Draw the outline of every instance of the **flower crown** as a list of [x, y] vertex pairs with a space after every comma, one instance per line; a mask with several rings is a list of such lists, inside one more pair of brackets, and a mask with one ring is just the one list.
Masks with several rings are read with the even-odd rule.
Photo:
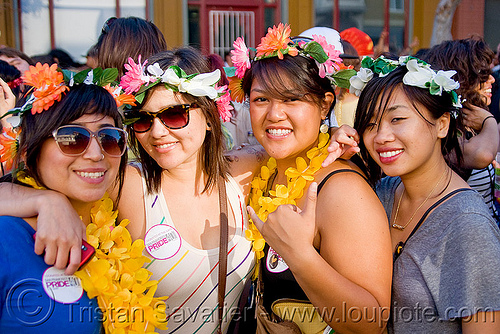
[[128, 64], [123, 65], [127, 71], [120, 81], [120, 85], [124, 90], [126, 94], [135, 94], [135, 101], [141, 104], [144, 99], [146, 91], [162, 82], [166, 88], [174, 92], [187, 93], [196, 97], [205, 96], [216, 102], [219, 114], [224, 123], [230, 120], [232, 107], [230, 103], [230, 96], [226, 86], [217, 87], [217, 84], [221, 77], [221, 73], [219, 69], [209, 73], [197, 73], [188, 75], [178, 66], [169, 66], [164, 72], [158, 63], [146, 66], [147, 59], [141, 65], [141, 56], [139, 56], [137, 65], [132, 58], [128, 58]]
[[362, 59], [360, 71], [354, 76], [350, 78], [350, 92], [358, 96], [364, 88], [367, 82], [371, 80], [374, 74], [378, 74], [381, 77], [385, 76], [395, 69], [399, 66], [406, 66], [408, 71], [403, 78], [403, 84], [429, 89], [430, 95], [442, 95], [443, 91], [449, 94], [452, 100], [454, 108], [462, 108], [460, 98], [455, 91], [460, 87], [460, 83], [450, 78], [457, 73], [453, 70], [444, 71], [442, 70], [435, 72], [428, 63], [417, 58], [410, 56], [400, 57], [398, 61], [385, 58], [383, 55], [375, 59], [367, 56]]
[[243, 102], [244, 98], [244, 94], [241, 88], [241, 81], [247, 69], [251, 68], [251, 60], [248, 52], [251, 50], [256, 52], [255, 56], [252, 61], [256, 61], [267, 58], [276, 57], [283, 59], [286, 54], [293, 56], [301, 55], [305, 57], [314, 59], [318, 67], [320, 77], [326, 77], [330, 79], [333, 85], [345, 88], [349, 88], [349, 80], [356, 72], [351, 69], [341, 69], [343, 65], [340, 57], [341, 51], [334, 48], [336, 47], [328, 43], [324, 36], [316, 35], [312, 35], [313, 39], [304, 38], [294, 41], [290, 38], [291, 29], [288, 24], [279, 23], [278, 27], [269, 28], [266, 36], [262, 37], [261, 42], [256, 49], [247, 48], [242, 37], [238, 37], [233, 44], [234, 49], [231, 52], [231, 57], [234, 67], [225, 69], [230, 81], [231, 97], [238, 102]]
[[99, 68], [91, 69], [87, 69], [77, 73], [67, 70], [58, 69], [57, 64], [50, 65], [38, 63], [34, 66], [30, 66], [22, 78], [23, 83], [32, 87], [30, 91], [31, 94], [24, 105], [10, 110], [0, 118], [6, 117], [10, 115], [17, 115], [8, 119], [8, 122], [12, 124], [13, 129], [4, 129], [4, 131], [0, 136], [0, 162], [6, 162], [8, 171], [12, 168], [12, 162], [17, 152], [19, 146], [18, 139], [21, 130], [18, 127], [20, 123], [20, 119], [25, 112], [30, 111], [34, 115], [49, 109], [56, 101], [60, 101], [63, 94], [74, 86], [82, 84], [94, 84], [105, 88], [114, 98], [118, 107], [124, 104], [134, 104], [134, 97], [127, 94], [123, 94], [120, 87], [112, 84], [118, 75], [118, 71], [114, 68], [104, 69]]

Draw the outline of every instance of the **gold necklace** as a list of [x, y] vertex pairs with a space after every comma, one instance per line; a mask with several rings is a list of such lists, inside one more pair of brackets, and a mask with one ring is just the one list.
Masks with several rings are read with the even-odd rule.
[[[298, 157], [296, 160], [297, 168], [289, 167], [285, 172], [287, 179], [287, 185], [275, 184], [275, 190], [268, 191], [268, 185], [272, 184], [275, 174], [277, 166], [275, 158], [270, 157], [266, 165], [261, 167], [261, 173], [252, 180], [249, 200], [249, 204], [255, 211], [258, 216], [262, 221], [266, 221], [268, 214], [276, 210], [277, 207], [282, 204], [296, 204], [296, 200], [302, 198], [307, 182], [314, 182], [314, 174], [321, 168], [321, 164], [326, 158], [328, 154], [327, 150], [329, 137], [328, 133], [319, 133], [318, 146], [313, 148], [305, 154], [310, 161], [308, 165], [304, 158]], [[245, 233], [247, 239], [252, 241], [253, 249], [258, 260], [265, 255], [263, 251], [265, 244], [264, 239], [251, 220], [249, 226]]]
[[436, 184], [431, 191], [424, 200], [413, 213], [410, 218], [408, 222], [403, 226], [398, 224], [396, 224], [397, 217], [399, 212], [400, 205], [405, 191], [405, 188], [403, 188], [403, 192], [398, 202], [393, 222], [391, 226], [401, 231], [403, 231], [410, 223], [413, 219], [415, 215], [419, 210], [427, 201], [435, 190], [443, 178], [446, 173], [447, 169], [445, 169], [445, 170]]

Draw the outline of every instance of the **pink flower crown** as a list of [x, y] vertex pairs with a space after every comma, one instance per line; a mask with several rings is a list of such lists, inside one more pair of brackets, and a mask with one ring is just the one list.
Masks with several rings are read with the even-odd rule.
[[349, 78], [356, 74], [355, 70], [349, 69], [342, 69], [343, 63], [340, 57], [341, 51], [336, 49], [334, 45], [328, 44], [325, 37], [320, 35], [312, 35], [313, 39], [305, 38], [299, 38], [292, 40], [290, 37], [291, 29], [288, 24], [279, 23], [278, 27], [269, 28], [266, 36], [262, 37], [261, 42], [256, 49], [251, 49], [247, 47], [242, 37], [238, 37], [233, 44], [234, 49], [231, 52], [231, 59], [235, 68], [226, 71], [228, 75], [230, 82], [231, 97], [236, 101], [241, 102], [244, 100], [244, 94], [241, 89], [241, 81], [247, 71], [251, 66], [250, 50], [257, 52], [251, 61], [256, 61], [267, 58], [276, 57], [283, 59], [285, 55], [295, 56], [300, 55], [305, 57], [314, 59], [319, 70], [320, 78], [328, 77], [333, 85], [345, 88], [349, 88]]
[[124, 65], [127, 72], [121, 78], [120, 85], [127, 94], [133, 94], [137, 103], [142, 103], [147, 90], [161, 83], [168, 89], [175, 92], [187, 93], [195, 97], [206, 96], [216, 102], [219, 114], [223, 122], [229, 121], [231, 117], [231, 111], [233, 107], [230, 102], [230, 97], [227, 86], [217, 86], [222, 73], [218, 69], [209, 73], [198, 73], [187, 75], [179, 66], [170, 66], [164, 72], [158, 63], [146, 67], [147, 59], [141, 65], [141, 56], [139, 56], [137, 65], [132, 58], [128, 58], [128, 64]]

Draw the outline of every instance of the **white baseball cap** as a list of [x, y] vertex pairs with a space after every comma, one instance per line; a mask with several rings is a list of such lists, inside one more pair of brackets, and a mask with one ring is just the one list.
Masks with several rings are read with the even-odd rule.
[[340, 50], [341, 54], [342, 53], [344, 52], [343, 47], [340, 41], [341, 39], [340, 35], [338, 31], [332, 28], [326, 27], [313, 27], [303, 32], [298, 36], [303, 37], [307, 37], [313, 39], [312, 35], [320, 35], [325, 37], [327, 42], [332, 45], [334, 45], [336, 50]]

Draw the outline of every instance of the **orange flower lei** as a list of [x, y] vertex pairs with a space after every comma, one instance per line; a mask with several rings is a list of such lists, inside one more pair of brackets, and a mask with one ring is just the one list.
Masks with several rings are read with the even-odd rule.
[[[152, 260], [142, 254], [145, 247], [143, 240], [139, 239], [132, 242], [130, 234], [126, 228], [130, 220], [124, 219], [116, 226], [117, 211], [113, 211], [113, 202], [106, 193], [103, 198], [94, 203], [91, 212], [91, 221], [86, 230], [87, 240], [96, 250], [95, 256], [81, 269], [74, 274], [82, 280], [82, 286], [89, 298], [97, 297], [98, 303], [103, 315], [105, 332], [115, 334], [138, 333], [152, 333], [155, 329], [166, 330], [167, 326], [165, 297], [154, 297], [158, 284], [156, 280], [150, 281], [151, 272], [141, 267]], [[17, 180], [38, 189], [44, 189], [31, 177], [21, 170], [16, 176]]]
[[[296, 160], [297, 168], [289, 167], [285, 172], [287, 179], [287, 186], [278, 184], [275, 186], [275, 190], [269, 191], [270, 196], [265, 196], [270, 178], [276, 171], [276, 160], [270, 157], [266, 165], [261, 167], [261, 173], [252, 180], [249, 204], [254, 210], [260, 219], [265, 222], [269, 213], [275, 211], [278, 206], [284, 204], [296, 204], [296, 200], [303, 196], [305, 185], [309, 182], [314, 181], [314, 175], [321, 167], [321, 165], [328, 155], [327, 151], [329, 136], [327, 133], [319, 133], [318, 146], [308, 151], [306, 155], [309, 160], [309, 166], [304, 158], [298, 157]], [[264, 253], [265, 240], [255, 226], [250, 220], [249, 227], [245, 232], [247, 239], [253, 241], [253, 250], [256, 254], [257, 259], [263, 258]]]
[[20, 131], [14, 130], [16, 129], [4, 128], [4, 132], [0, 136], [0, 162], [5, 163], [6, 171], [10, 171], [13, 165], [14, 159], [17, 153], [19, 145], [18, 139]]

